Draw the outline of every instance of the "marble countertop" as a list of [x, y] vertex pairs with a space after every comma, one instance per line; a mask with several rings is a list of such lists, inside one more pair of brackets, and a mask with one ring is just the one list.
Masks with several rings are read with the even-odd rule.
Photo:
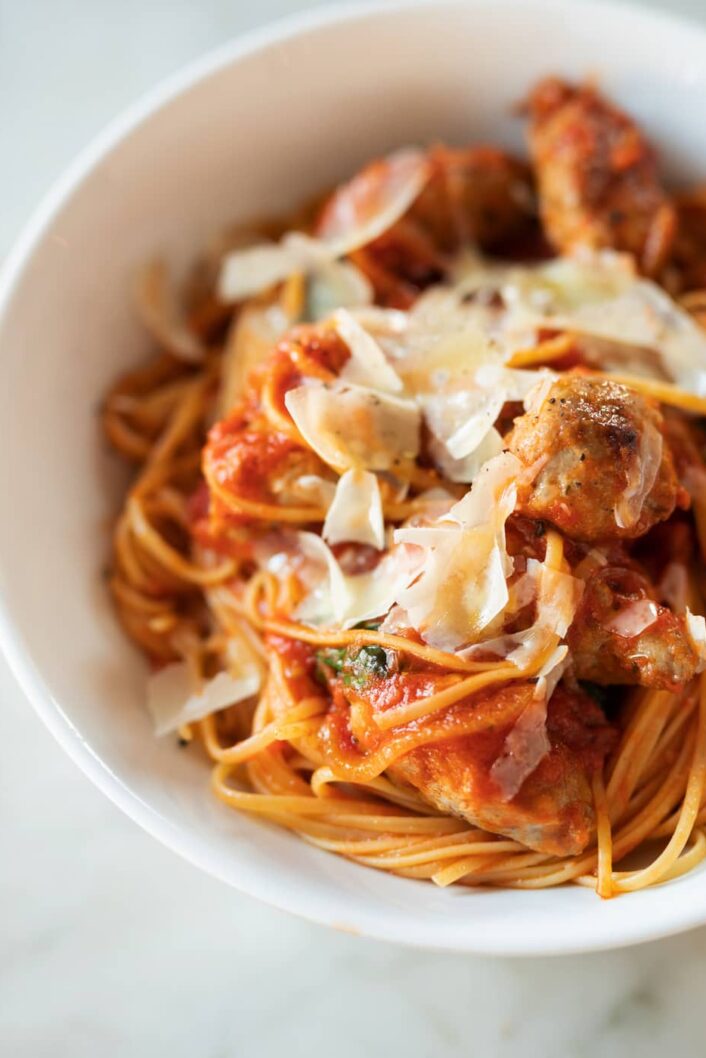
[[[297, 1058], [328, 1046], [340, 1058], [371, 1058], [474, 1055], [502, 1058], [542, 1054], [545, 1058], [693, 1056], [704, 1054], [703, 995], [706, 984], [706, 929], [641, 948], [586, 957], [517, 961], [416, 952], [328, 931], [273, 911], [203, 875], [145, 835], [91, 786], [50, 738], [0, 660], [0, 695], [3, 723], [0, 754], [0, 1053], [13, 1058], [149, 1058], [164, 1054], [174, 1058], [273, 1058], [281, 1053]], [[287, 0], [79, 0], [0, 0], [0, 125], [2, 136], [0, 255], [5, 250], [40, 194], [81, 145], [110, 117], [152, 83], [198, 53], [247, 27], [304, 6]], [[701, 0], [682, 0], [672, 8], [706, 17]]]

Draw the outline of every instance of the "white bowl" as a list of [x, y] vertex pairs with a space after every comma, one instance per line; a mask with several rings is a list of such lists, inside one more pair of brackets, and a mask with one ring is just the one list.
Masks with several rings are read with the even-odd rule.
[[437, 888], [369, 870], [310, 847], [293, 835], [227, 809], [210, 796], [206, 767], [171, 741], [155, 741], [143, 709], [144, 665], [115, 622], [100, 574], [107, 554], [108, 524], [126, 479], [101, 440], [95, 409], [113, 378], [144, 355], [145, 341], [130, 311], [129, 278], [138, 261], [161, 250], [179, 267], [225, 222], [285, 210], [380, 153], [407, 142], [483, 140], [519, 145], [521, 130], [510, 109], [537, 77], [552, 71], [576, 78], [595, 74], [607, 91], [637, 115], [662, 149], [670, 170], [688, 178], [706, 176], [706, 131], [701, 104], [706, 92], [706, 33], [692, 26], [625, 7], [528, 0], [451, 3], [437, 1], [315, 13], [236, 41], [178, 75], [128, 112], [86, 151], [50, 194], [8, 260], [0, 286], [0, 548], [0, 634], [13, 671], [46, 723], [76, 762], [130, 817], [183, 856], [242, 891], [317, 921], [381, 938], [437, 948], [505, 954], [539, 954], [605, 948], [654, 938], [706, 922], [706, 875], [702, 869], [666, 886], [605, 902], [580, 887], [533, 892]]

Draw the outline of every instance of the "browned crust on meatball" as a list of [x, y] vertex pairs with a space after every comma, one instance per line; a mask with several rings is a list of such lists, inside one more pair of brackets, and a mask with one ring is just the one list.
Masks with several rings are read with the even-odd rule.
[[452, 251], [469, 241], [489, 250], [497, 250], [529, 233], [536, 223], [536, 201], [529, 166], [497, 147], [483, 145], [461, 148], [453, 148], [440, 145], [431, 149], [428, 156], [432, 174], [427, 186], [413, 206], [410, 214], [432, 237], [437, 247], [445, 251]]
[[[401, 757], [390, 770], [390, 774], [412, 784], [432, 803], [442, 810], [460, 816], [489, 831], [505, 835], [533, 849], [557, 856], [578, 854], [585, 848], [593, 832], [594, 818], [589, 777], [614, 743], [615, 732], [595, 702], [582, 692], [559, 686], [548, 705], [547, 728], [551, 748], [511, 801], [504, 800], [491, 775], [492, 765], [501, 753], [509, 728], [490, 725], [483, 733], [452, 738], [422, 746]], [[473, 699], [464, 709], [491, 709], [499, 699], [516, 703], [516, 710], [531, 702], [534, 686], [526, 683], [507, 686], [490, 692], [481, 700]]]
[[541, 217], [549, 240], [559, 252], [571, 252], [578, 247], [611, 248], [633, 254], [642, 272], [652, 275], [660, 271], [669, 255], [676, 229], [676, 212], [660, 183], [656, 154], [635, 122], [590, 85], [575, 86], [555, 78], [544, 79], [534, 88], [526, 104], [530, 120], [529, 144], [537, 178]]
[[[664, 438], [664, 420], [656, 403], [611, 380], [566, 373], [552, 387], [540, 408], [517, 419], [505, 442], [526, 468], [526, 478], [519, 491], [517, 510], [530, 517], [549, 521], [572, 539], [594, 542], [615, 539], [635, 539], [672, 514], [679, 494], [671, 451]], [[654, 483], [644, 500], [636, 523], [620, 527], [614, 510], [640, 469], [642, 434], [647, 430], [657, 430], [662, 438], [660, 463]]]
[[662, 606], [654, 604], [655, 621], [633, 637], [621, 635], [607, 627], [619, 612], [632, 604], [653, 598], [649, 582], [636, 571], [606, 566], [586, 581], [581, 601], [567, 638], [576, 677], [604, 685], [618, 684], [647, 686], [678, 692], [695, 674], [698, 660], [686, 632], [684, 619]]

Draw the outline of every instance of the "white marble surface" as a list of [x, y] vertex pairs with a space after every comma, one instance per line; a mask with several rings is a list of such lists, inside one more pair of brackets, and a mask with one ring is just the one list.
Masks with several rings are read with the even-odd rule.
[[[509, 961], [418, 953], [327, 931], [265, 908], [197, 872], [136, 828], [87, 783], [46, 733], [0, 661], [1, 726], [0, 753], [0, 1054], [8, 1056], [134, 1058], [202, 1058], [300, 1056], [325, 1047], [340, 1057], [404, 1055], [411, 1058], [476, 1054], [484, 1058], [612, 1056], [694, 1056], [704, 1054], [703, 996], [706, 985], [706, 930], [630, 951], [557, 960]], [[0, 253], [4, 252], [37, 197], [86, 139], [138, 93], [194, 55], [249, 26], [302, 6], [293, 0], [0, 0], [0, 192]], [[682, 0], [672, 8], [706, 17], [703, 0]]]

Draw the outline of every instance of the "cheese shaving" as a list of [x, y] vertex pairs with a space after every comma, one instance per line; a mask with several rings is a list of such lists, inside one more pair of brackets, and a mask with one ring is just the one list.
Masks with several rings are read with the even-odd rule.
[[459, 390], [450, 394], [433, 394], [419, 398], [419, 402], [430, 430], [444, 445], [452, 459], [460, 460], [472, 454], [488, 434], [499, 414], [504, 402], [503, 391], [493, 393], [480, 389], [470, 390]]
[[645, 598], [630, 603], [618, 611], [611, 613], [610, 618], [603, 623], [603, 627], [623, 638], [632, 638], [639, 635], [655, 623], [659, 614], [659, 609], [656, 603], [650, 599]]
[[309, 587], [308, 594], [297, 609], [295, 617], [310, 624], [331, 627], [351, 628], [362, 621], [384, 616], [391, 609], [396, 597], [420, 570], [420, 556], [411, 548], [396, 548], [387, 553], [372, 572], [346, 576], [329, 547], [316, 533], [300, 532], [296, 534], [298, 550], [308, 565], [303, 575]]
[[242, 675], [236, 677], [224, 671], [199, 684], [194, 680], [190, 666], [185, 662], [175, 662], [167, 665], [149, 678], [147, 686], [147, 706], [154, 722], [155, 734], [159, 736], [175, 731], [182, 726], [197, 721], [210, 714], [249, 698], [258, 693], [261, 683], [260, 672], [255, 665], [245, 666]]
[[298, 476], [288, 484], [288, 489], [286, 495], [282, 496], [281, 490], [278, 494], [280, 502], [305, 503], [321, 507], [328, 510], [332, 503], [336, 494], [336, 483], [315, 474], [306, 474]]
[[[362, 273], [349, 263], [342, 264], [337, 261], [382, 235], [404, 215], [425, 186], [430, 174], [428, 162], [421, 151], [408, 149], [399, 151], [365, 170], [351, 181], [337, 190], [328, 204], [316, 239], [298, 232], [286, 234], [279, 243], [265, 243], [236, 250], [227, 255], [222, 265], [218, 287], [219, 298], [227, 302], [239, 301], [257, 294], [297, 273], [315, 277], [319, 284], [311, 299], [316, 319], [342, 304], [352, 306], [372, 301], [372, 289]], [[355, 293], [344, 301], [326, 297], [325, 279], [331, 284]]]
[[702, 672], [706, 667], [706, 619], [701, 615], [693, 614], [687, 606], [685, 613], [685, 619], [686, 631], [691, 644], [698, 657], [699, 662], [697, 671]]
[[295, 232], [286, 234], [279, 243], [267, 243], [235, 250], [226, 257], [222, 265], [218, 282], [218, 297], [227, 303], [240, 301], [261, 293], [282, 282], [292, 275], [300, 274], [313, 278], [309, 295], [309, 308], [315, 318], [329, 314], [333, 308], [344, 304], [351, 307], [367, 304], [373, 300], [372, 287], [364, 275], [351, 262], [340, 262], [330, 247], [304, 234]]
[[534, 697], [543, 698], [546, 702], [550, 700], [569, 663], [569, 650], [567, 645], [563, 644], [554, 649], [538, 672], [534, 693]]
[[[471, 659], [489, 655], [511, 662], [520, 669], [530, 671], [544, 654], [565, 637], [574, 618], [583, 590], [583, 582], [569, 574], [533, 559], [528, 559], [526, 576], [535, 586], [536, 614], [534, 623], [523, 631], [504, 635], [475, 644], [459, 653], [461, 657]], [[524, 585], [522, 595], [526, 598], [528, 586]]]
[[323, 261], [314, 269], [309, 272], [307, 285], [306, 314], [308, 321], [318, 321], [327, 318], [337, 308], [354, 309], [371, 304], [374, 299], [374, 292], [370, 282], [361, 270], [349, 262], [333, 260], [329, 262]]
[[[488, 265], [476, 259], [466, 264], [458, 279], [457, 298], [475, 296], [475, 304], [469, 305], [469, 312], [479, 319], [509, 356], [528, 344], [527, 335], [542, 329], [566, 331], [601, 341], [590, 350], [607, 369], [625, 363], [647, 375], [655, 375], [655, 361], [683, 389], [701, 396], [706, 395], [706, 332], [659, 285], [636, 275], [631, 259], [609, 251], [594, 253], [584, 251], [572, 257], [562, 257], [536, 266]], [[492, 291], [500, 305], [491, 314], [479, 297], [485, 291]]]
[[344, 256], [370, 243], [386, 232], [408, 211], [427, 183], [431, 172], [429, 163], [423, 151], [407, 148], [398, 151], [366, 167], [349, 182], [338, 188], [327, 205], [317, 233], [335, 255]]
[[393, 471], [417, 456], [419, 448], [420, 413], [414, 402], [338, 380], [327, 384], [312, 382], [289, 391], [285, 394], [285, 405], [306, 442], [324, 462], [338, 470], [355, 468], [376, 471]]
[[547, 702], [546, 696], [532, 698], [505, 739], [503, 752], [495, 761], [490, 770], [491, 776], [499, 788], [503, 801], [510, 801], [519, 791], [525, 780], [532, 774], [551, 748], [546, 728]]
[[418, 580], [399, 594], [396, 600], [407, 612], [411, 624], [430, 645], [442, 650], [453, 651], [475, 641], [486, 627], [502, 612], [509, 599], [506, 579], [512, 571], [512, 561], [506, 552], [504, 526], [516, 503], [516, 478], [520, 463], [509, 452], [496, 456], [483, 467], [471, 491], [442, 518], [429, 527], [403, 528], [394, 533], [395, 542], [411, 544], [421, 549], [424, 555], [424, 569]]
[[278, 303], [265, 305], [252, 303], [243, 307], [234, 319], [227, 334], [223, 358], [223, 364], [219, 395], [219, 414], [224, 418], [242, 398], [249, 375], [268, 355], [278, 340], [293, 323]]
[[344, 366], [339, 377], [345, 381], [390, 393], [400, 393], [403, 388], [401, 380], [387, 360], [380, 346], [376, 341], [346, 309], [340, 309], [332, 316], [332, 321], [338, 333], [350, 350], [351, 356]]
[[509, 801], [517, 794], [525, 781], [535, 770], [551, 749], [546, 724], [548, 703], [568, 664], [568, 646], [562, 645], [555, 648], [537, 674], [538, 678], [531, 701], [523, 711], [505, 740], [502, 754], [493, 763], [490, 774], [500, 789], [504, 801]]
[[345, 472], [339, 480], [336, 490], [323, 527], [322, 535], [329, 544], [344, 542], [353, 542], [368, 545], [382, 551], [385, 545], [385, 528], [381, 497], [376, 475], [366, 471], [352, 469]]
[[435, 436], [431, 437], [429, 444], [429, 452], [438, 470], [449, 481], [456, 483], [472, 483], [485, 463], [501, 453], [503, 449], [503, 442], [501, 436], [495, 428], [491, 426], [477, 447], [467, 456], [457, 459], [450, 455], [446, 444]]
[[190, 330], [180, 310], [176, 293], [170, 284], [166, 264], [160, 260], [153, 260], [143, 267], [138, 274], [135, 287], [136, 305], [147, 331], [159, 345], [177, 359], [193, 364], [202, 362], [206, 351], [203, 343], [197, 335]]
[[638, 523], [645, 502], [655, 484], [661, 463], [663, 446], [663, 437], [658, 428], [651, 421], [646, 421], [640, 434], [638, 458], [630, 461], [628, 480], [625, 490], [614, 508], [614, 515], [617, 526], [623, 529], [631, 529]]

